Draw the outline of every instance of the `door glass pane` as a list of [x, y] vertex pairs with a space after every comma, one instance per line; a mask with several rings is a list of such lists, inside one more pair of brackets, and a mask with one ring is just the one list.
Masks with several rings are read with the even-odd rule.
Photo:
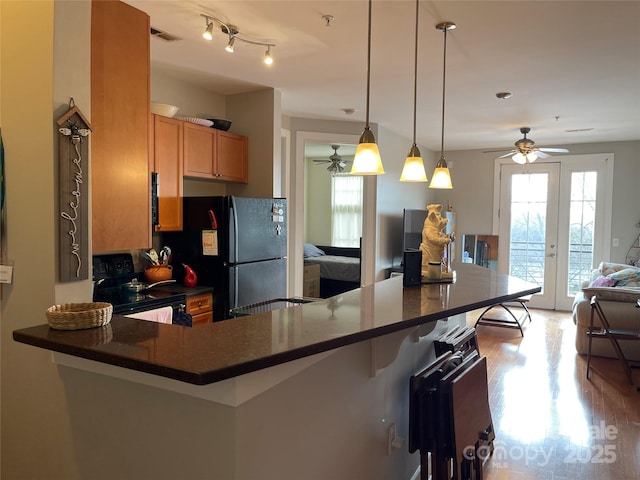
[[568, 280], [566, 294], [572, 297], [581, 287], [583, 281], [589, 280], [593, 266], [594, 231], [596, 207], [597, 172], [573, 172], [571, 178], [570, 206], [569, 245]]
[[544, 272], [545, 262], [548, 173], [539, 174], [517, 174], [512, 176], [511, 195], [510, 257], [509, 274], [540, 286], [544, 289]]

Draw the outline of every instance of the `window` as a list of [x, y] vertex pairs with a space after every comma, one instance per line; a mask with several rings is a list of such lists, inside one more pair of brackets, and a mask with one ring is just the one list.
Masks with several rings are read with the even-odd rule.
[[363, 177], [359, 176], [344, 175], [334, 175], [332, 179], [332, 223], [331, 227], [332, 239], [332, 245], [343, 247], [359, 247], [362, 233], [362, 221]]

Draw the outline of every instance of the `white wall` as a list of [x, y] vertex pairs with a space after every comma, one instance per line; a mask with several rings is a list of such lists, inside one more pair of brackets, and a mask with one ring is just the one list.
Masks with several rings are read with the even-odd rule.
[[[484, 154], [477, 150], [446, 152], [447, 162], [453, 162], [452, 174], [453, 190], [434, 191], [434, 202], [446, 205], [449, 200], [457, 213], [457, 227], [458, 237], [465, 233], [492, 234], [494, 210], [498, 207], [493, 202], [494, 178], [494, 155]], [[572, 155], [596, 153], [613, 153], [615, 159], [612, 222], [612, 238], [620, 238], [620, 247], [611, 247], [611, 261], [624, 262], [627, 252], [638, 236], [640, 230], [637, 226], [640, 219], [640, 190], [637, 183], [640, 178], [640, 141], [591, 144], [567, 145]], [[460, 258], [460, 242], [456, 242], [456, 258]], [[562, 155], [556, 157], [562, 162]]]
[[[7, 239], [7, 254], [15, 263], [13, 284], [2, 286], [2, 322], [0, 326], [1, 344], [2, 478], [19, 479], [51, 478], [62, 479], [78, 478], [72, 450], [74, 441], [72, 437], [65, 395], [55, 367], [51, 364], [49, 352], [21, 345], [12, 340], [13, 330], [45, 322], [45, 309], [56, 303], [56, 234], [55, 159], [54, 138], [56, 113], [74, 97], [77, 106], [86, 113], [89, 109], [86, 84], [88, 79], [73, 78], [71, 71], [64, 73], [65, 82], [55, 83], [60, 92], [54, 92], [54, 34], [54, 6], [74, 27], [74, 43], [68, 38], [57, 38], [57, 46], [67, 50], [66, 60], [60, 59], [62, 69], [68, 67], [82, 77], [88, 72], [89, 25], [88, 4], [79, 2], [0, 2], [1, 16], [0, 41], [2, 69], [0, 85], [2, 99], [0, 114], [5, 152], [7, 227], [2, 233]], [[87, 288], [77, 285], [87, 282], [75, 282], [81, 292]]]

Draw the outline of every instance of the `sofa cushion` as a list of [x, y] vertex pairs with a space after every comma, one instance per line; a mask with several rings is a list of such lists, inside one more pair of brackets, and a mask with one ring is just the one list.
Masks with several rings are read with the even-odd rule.
[[595, 295], [599, 301], [607, 301], [628, 302], [635, 303], [640, 297], [640, 287], [587, 287], [582, 289], [584, 293], [585, 298], [588, 299]]

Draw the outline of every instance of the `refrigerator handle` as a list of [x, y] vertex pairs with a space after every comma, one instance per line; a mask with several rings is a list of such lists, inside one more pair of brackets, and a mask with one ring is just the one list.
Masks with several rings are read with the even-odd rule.
[[229, 219], [229, 231], [228, 233], [230, 237], [229, 240], [230, 244], [229, 261], [235, 264], [238, 260], [238, 232], [237, 228], [238, 224], [237, 214], [237, 210], [235, 207], [235, 198], [231, 196], [231, 200], [229, 203], [229, 208], [230, 212]]

